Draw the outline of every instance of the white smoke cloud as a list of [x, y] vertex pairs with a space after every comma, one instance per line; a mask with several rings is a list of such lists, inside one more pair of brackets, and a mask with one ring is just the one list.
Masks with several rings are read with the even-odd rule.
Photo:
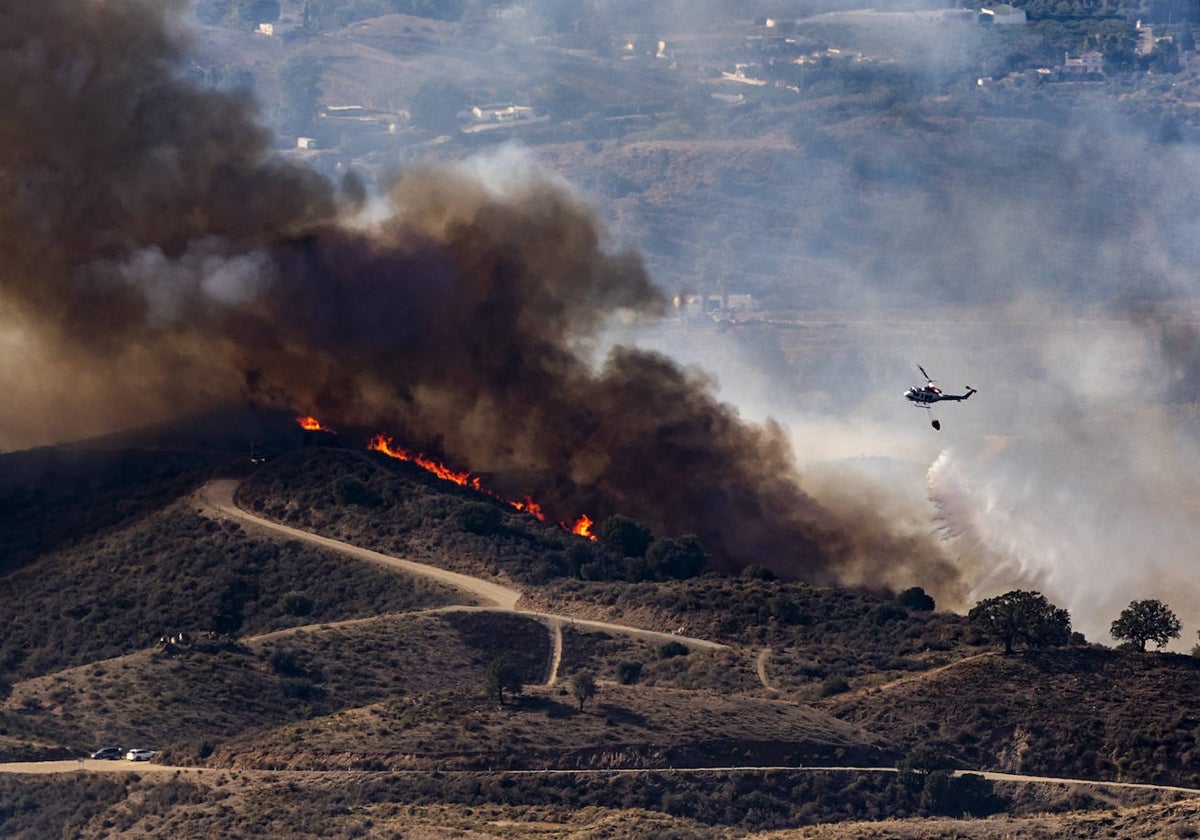
[[[1161, 366], [1146, 337], [1128, 323], [1065, 326], [1048, 337], [1044, 347], [1047, 375], [1031, 386], [1039, 399], [1030, 403], [1018, 434], [995, 437], [970, 455], [949, 447], [929, 466], [928, 489], [950, 549], [965, 569], [975, 600], [1015, 588], [1036, 588], [1071, 612], [1075, 626], [1093, 640], [1108, 641], [1108, 625], [1132, 599], [1160, 598], [1179, 613], [1190, 633], [1200, 621], [1200, 584], [1194, 575], [1194, 560], [1200, 547], [1200, 476], [1191, 468], [1200, 454], [1185, 411], [1166, 404]], [[1178, 644], [1188, 648], [1194, 639], [1183, 638]]]
[[146, 321], [150, 327], [165, 327], [195, 315], [194, 308], [212, 305], [235, 307], [252, 302], [275, 278], [275, 268], [269, 257], [261, 252], [230, 253], [228, 243], [218, 237], [207, 237], [192, 242], [180, 257], [169, 257], [157, 245], [140, 249], [119, 264], [107, 263], [97, 268], [102, 274], [115, 275], [142, 294], [146, 304]]

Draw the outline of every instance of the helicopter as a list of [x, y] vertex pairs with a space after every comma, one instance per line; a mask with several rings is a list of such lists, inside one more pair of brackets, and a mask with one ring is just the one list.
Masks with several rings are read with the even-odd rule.
[[[917, 406], [928, 410], [932, 408], [933, 403], [944, 401], [953, 401], [960, 402], [968, 399], [978, 391], [970, 386], [965, 386], [966, 394], [945, 394], [935, 385], [935, 381], [930, 377], [921, 365], [916, 365], [926, 380], [926, 384], [922, 387], [911, 386], [904, 394], [905, 398]], [[931, 421], [932, 428], [939, 431], [941, 427], [940, 421], [936, 418]]]

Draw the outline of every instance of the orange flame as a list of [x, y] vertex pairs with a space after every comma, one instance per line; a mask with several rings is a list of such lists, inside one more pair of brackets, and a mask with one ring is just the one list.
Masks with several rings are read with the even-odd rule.
[[310, 416], [299, 416], [295, 418], [297, 422], [305, 431], [322, 431], [335, 434], [337, 433], [332, 429], [324, 426], [315, 418]]
[[563, 527], [567, 529], [573, 534], [577, 534], [581, 536], [586, 536], [590, 540], [596, 540], [596, 535], [592, 533], [592, 527], [594, 523], [591, 518], [586, 514], [580, 514], [580, 517], [569, 528], [564, 521]]
[[521, 501], [509, 501], [508, 503], [517, 510], [526, 512], [532, 515], [540, 521], [545, 521], [545, 515], [540, 505], [536, 502], [528, 497]]
[[[380, 433], [371, 438], [367, 445], [369, 450], [377, 451], [396, 459], [414, 463], [444, 480], [451, 481], [461, 486], [467, 486], [505, 503], [517, 510], [530, 514], [540, 521], [545, 521], [546, 517], [539, 503], [528, 497], [521, 501], [508, 500], [483, 487], [480, 477], [471, 475], [469, 471], [456, 471], [421, 453], [415, 453], [394, 444], [392, 437]], [[587, 515], [582, 515], [573, 527], [562, 523], [562, 527], [576, 534], [595, 541], [596, 537], [590, 532], [593, 522]]]
[[[568, 528], [573, 534], [585, 537], [593, 541], [597, 541], [597, 537], [592, 532], [593, 520], [585, 515], [580, 515], [576, 523]], [[563, 528], [568, 527], [563, 522]]]
[[419, 453], [415, 454], [401, 447], [394, 447], [392, 438], [378, 433], [368, 442], [368, 449], [381, 452], [393, 458], [415, 463], [440, 478], [462, 486], [469, 486], [477, 490], [482, 490], [480, 479], [476, 477], [472, 478], [468, 471], [455, 471], [437, 461]]

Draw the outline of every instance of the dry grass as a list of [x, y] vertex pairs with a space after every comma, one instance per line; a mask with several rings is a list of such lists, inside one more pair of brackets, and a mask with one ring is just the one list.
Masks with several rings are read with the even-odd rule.
[[1121, 838], [1125, 840], [1161, 840], [1165, 838], [1192, 838], [1200, 836], [1200, 799], [1187, 801], [1125, 806], [1116, 801], [1106, 808], [1098, 803], [1091, 811], [1018, 817], [1000, 816], [984, 819], [921, 819], [850, 822], [752, 834], [746, 840], [857, 840], [868, 837], [884, 840], [1010, 840], [1015, 837], [1033, 840], [1058, 840], [1066, 837], [1088, 840], [1092, 838]]
[[581, 711], [564, 689], [532, 687], [502, 707], [475, 687], [400, 697], [238, 739], [218, 751], [213, 760], [242, 767], [339, 768], [436, 768], [486, 769], [609, 768], [859, 762], [876, 763], [889, 761], [888, 746], [883, 740], [812, 710], [785, 702], [647, 687], [603, 684], [597, 697]]
[[[481, 685], [487, 663], [511, 642], [515, 661], [522, 663], [528, 679], [535, 679], [546, 670], [549, 652], [546, 629], [537, 621], [485, 613], [393, 615], [342, 624], [321, 625], [244, 640], [199, 638], [189, 646], [149, 650], [17, 683], [0, 710], [0, 721], [7, 729], [66, 745], [81, 753], [107, 743], [164, 749], [166, 758], [177, 763], [196, 760], [198, 750], [251, 731], [382, 701], [393, 696], [450, 690], [466, 690]], [[482, 625], [496, 631], [516, 625], [526, 630], [493, 636], [494, 644], [481, 648]], [[526, 638], [541, 636], [540, 650], [531, 652]]]
[[1117, 651], [1099, 648], [1076, 648], [979, 657], [921, 678], [826, 701], [823, 707], [840, 718], [855, 721], [875, 731], [887, 732], [908, 746], [935, 741], [945, 745], [965, 766], [1022, 773], [1143, 782], [1200, 787], [1199, 719], [1188, 702], [1180, 701], [1200, 693], [1200, 660], [1184, 655]]

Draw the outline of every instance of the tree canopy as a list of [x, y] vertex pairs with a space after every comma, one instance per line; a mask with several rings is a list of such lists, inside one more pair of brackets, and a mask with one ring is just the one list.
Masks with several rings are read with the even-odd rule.
[[905, 590], [899, 593], [896, 598], [897, 603], [907, 608], [919, 611], [930, 612], [934, 610], [936, 605], [934, 599], [926, 593], [922, 587], [917, 586]]
[[655, 537], [649, 527], [624, 515], [616, 514], [607, 518], [600, 527], [598, 534], [600, 542], [618, 551], [625, 557], [643, 557]]
[[1147, 641], [1153, 641], [1160, 649], [1172, 639], [1179, 637], [1182, 625], [1175, 613], [1165, 604], [1155, 599], [1134, 600], [1111, 625], [1110, 632], [1114, 639], [1128, 642], [1140, 651], [1145, 651]]
[[968, 618], [972, 626], [992, 639], [1003, 643], [1005, 654], [1011, 653], [1018, 642], [1029, 647], [1041, 647], [1067, 644], [1070, 638], [1070, 617], [1066, 610], [1054, 606], [1040, 593], [1034, 591], [1014, 590], [1005, 594], [981, 601], [969, 612]]
[[488, 693], [495, 696], [499, 704], [503, 707], [505, 700], [505, 692], [515, 695], [520, 694], [524, 686], [516, 665], [504, 654], [492, 660], [485, 673], [485, 687]]
[[586, 702], [594, 697], [597, 692], [597, 686], [594, 678], [589, 672], [580, 672], [573, 675], [570, 682], [570, 688], [572, 696], [578, 701], [580, 711], [583, 711]]

